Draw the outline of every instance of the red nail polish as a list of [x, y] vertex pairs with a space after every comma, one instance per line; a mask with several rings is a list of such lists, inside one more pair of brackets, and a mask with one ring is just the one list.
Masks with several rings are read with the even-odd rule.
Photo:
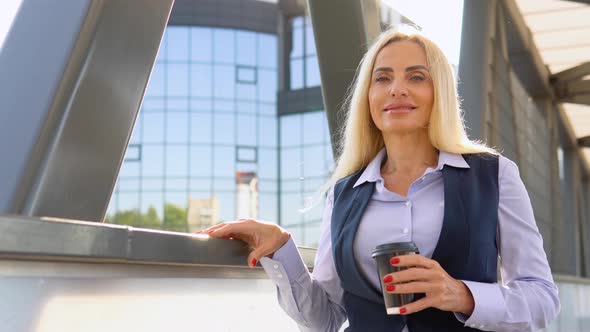
[[387, 285], [386, 288], [386, 289], [388, 292], [392, 292], [395, 291], [395, 285], [389, 284], [391, 285]]
[[383, 282], [386, 283], [392, 282], [393, 279], [391, 275], [388, 275], [383, 278]]
[[405, 314], [407, 311], [407, 309], [402, 307], [401, 309], [400, 307], [400, 312], [401, 314]]
[[252, 262], [251, 260], [252, 267], [255, 267], [257, 264], [257, 260], [256, 259], [252, 259]]
[[395, 257], [391, 259], [390, 262], [392, 265], [397, 264], [401, 261], [400, 260], [398, 257]]

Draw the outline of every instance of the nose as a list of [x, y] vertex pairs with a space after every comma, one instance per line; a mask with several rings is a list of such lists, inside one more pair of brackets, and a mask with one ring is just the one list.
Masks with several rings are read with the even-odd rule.
[[390, 94], [395, 97], [406, 96], [408, 96], [408, 90], [404, 83], [400, 80], [395, 80], [391, 85]]

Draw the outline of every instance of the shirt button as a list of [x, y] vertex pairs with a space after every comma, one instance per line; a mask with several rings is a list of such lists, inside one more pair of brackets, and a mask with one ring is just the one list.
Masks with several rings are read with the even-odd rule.
[[273, 267], [274, 269], [278, 269], [279, 268], [278, 264], [274, 264]]
[[283, 275], [279, 273], [277, 276], [279, 278], [283, 278]]
[[481, 329], [485, 328], [485, 325], [481, 325], [480, 324], [479, 329]]
[[475, 328], [476, 328], [476, 324], [470, 324], [470, 327]]
[[404, 228], [403, 231], [404, 234], [407, 234], [408, 232], [408, 228]]
[[410, 202], [408, 201], [406, 201], [405, 204], [406, 206], [410, 206]]

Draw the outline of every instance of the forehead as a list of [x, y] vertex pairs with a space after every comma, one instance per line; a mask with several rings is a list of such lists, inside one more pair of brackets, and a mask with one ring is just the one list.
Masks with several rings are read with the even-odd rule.
[[428, 66], [425, 51], [421, 46], [414, 42], [405, 40], [403, 41], [398, 41], [391, 43], [379, 51], [375, 60], [374, 68], [379, 67], [404, 67], [416, 65], [422, 65], [426, 67]]

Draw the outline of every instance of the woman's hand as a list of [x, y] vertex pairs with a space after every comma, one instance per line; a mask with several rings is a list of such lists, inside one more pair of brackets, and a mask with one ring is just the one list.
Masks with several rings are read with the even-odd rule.
[[456, 312], [470, 316], [474, 309], [474, 300], [470, 291], [464, 283], [459, 280], [453, 278], [435, 261], [419, 255], [403, 255], [391, 259], [391, 265], [398, 267], [409, 267], [407, 269], [386, 275], [383, 280], [386, 287], [386, 292], [403, 294], [410, 293], [425, 293], [425, 297], [409, 304], [400, 309], [401, 314], [408, 314], [420, 311], [427, 308], [432, 307], [445, 311]]
[[252, 219], [241, 219], [237, 221], [219, 224], [198, 232], [207, 234], [212, 237], [219, 238], [233, 238], [241, 240], [247, 243], [252, 250], [249, 255], [247, 263], [251, 267], [255, 267], [260, 258], [266, 256], [270, 256], [285, 244], [290, 238], [290, 234], [276, 224], [268, 223]]

